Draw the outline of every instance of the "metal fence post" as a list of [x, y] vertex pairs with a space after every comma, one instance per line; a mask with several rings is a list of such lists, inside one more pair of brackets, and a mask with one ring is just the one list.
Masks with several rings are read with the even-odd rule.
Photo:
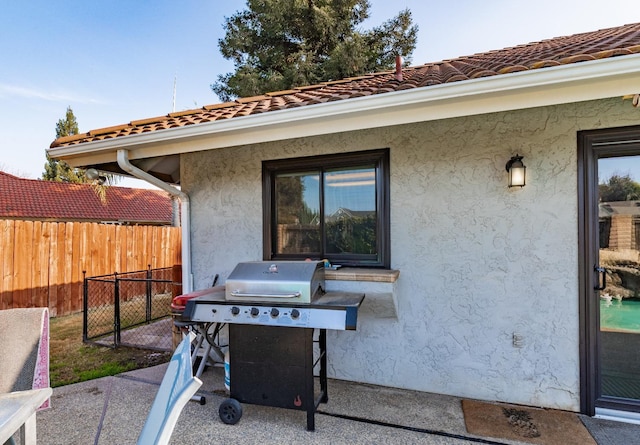
[[116, 271], [114, 274], [115, 281], [114, 282], [114, 347], [117, 347], [120, 343], [121, 339], [121, 335], [120, 331], [121, 327], [120, 322], [120, 294], [119, 290], [120, 280], [118, 276]]
[[145, 314], [147, 323], [150, 323], [152, 318], [152, 275], [151, 266], [149, 263], [146, 276], [146, 312]]
[[87, 342], [88, 338], [88, 281], [86, 275], [86, 270], [82, 270], [83, 276], [83, 331], [82, 336], [83, 342]]

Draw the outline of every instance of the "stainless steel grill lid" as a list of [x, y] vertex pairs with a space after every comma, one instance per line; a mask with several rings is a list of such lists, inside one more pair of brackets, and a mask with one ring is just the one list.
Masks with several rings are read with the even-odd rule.
[[226, 281], [225, 299], [232, 301], [247, 301], [251, 300], [310, 303], [316, 296], [323, 292], [325, 286], [324, 263], [317, 261], [258, 261], [238, 263]]

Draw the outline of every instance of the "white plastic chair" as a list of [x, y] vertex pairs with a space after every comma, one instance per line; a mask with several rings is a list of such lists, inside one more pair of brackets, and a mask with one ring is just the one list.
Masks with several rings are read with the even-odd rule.
[[202, 385], [201, 380], [193, 376], [191, 358], [191, 348], [192, 334], [184, 337], [176, 349], [170, 361], [149, 413], [137, 442], [138, 445], [167, 445], [174, 429], [180, 414], [186, 404]]
[[[46, 307], [19, 308], [0, 310], [0, 393], [2, 400], [0, 404], [0, 443], [15, 444], [13, 435], [18, 429], [22, 444], [35, 444], [36, 436], [36, 420], [35, 411], [49, 408], [51, 391], [49, 380], [49, 313]], [[38, 406], [32, 406], [35, 400]]]
[[[50, 386], [49, 379], [49, 315], [48, 308], [20, 308], [0, 310], [0, 393], [48, 388]], [[49, 408], [48, 398], [39, 409]]]

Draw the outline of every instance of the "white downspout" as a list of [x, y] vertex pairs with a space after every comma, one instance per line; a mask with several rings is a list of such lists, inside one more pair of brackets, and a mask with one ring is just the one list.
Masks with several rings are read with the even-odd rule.
[[185, 193], [169, 184], [162, 181], [146, 172], [131, 164], [128, 158], [128, 151], [124, 149], [117, 149], [117, 161], [119, 166], [126, 172], [137, 178], [145, 181], [161, 189], [178, 198], [181, 203], [181, 207], [182, 257], [182, 290], [184, 294], [192, 292], [193, 288], [193, 278], [191, 264], [190, 222], [190, 203], [189, 196]]

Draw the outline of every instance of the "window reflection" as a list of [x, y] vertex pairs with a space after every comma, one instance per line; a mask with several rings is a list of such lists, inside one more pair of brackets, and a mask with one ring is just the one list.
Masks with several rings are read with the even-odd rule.
[[275, 180], [276, 200], [277, 243], [276, 248], [276, 253], [311, 253], [320, 252], [319, 199], [319, 173], [295, 173], [278, 175]]
[[327, 253], [372, 254], [376, 253], [376, 219], [375, 168], [364, 168], [325, 172], [324, 193], [326, 210], [325, 215], [326, 249]]
[[264, 259], [300, 260], [308, 258], [317, 260], [326, 259], [337, 266], [389, 267], [390, 254], [389, 245], [389, 157], [388, 148], [361, 152], [267, 161], [263, 161], [264, 233]]
[[[322, 222], [324, 226], [326, 253], [376, 254], [376, 187], [374, 166], [365, 168], [335, 169], [322, 172], [277, 174], [275, 183], [276, 191], [277, 253], [299, 253], [310, 254], [322, 252]], [[324, 220], [320, 215], [321, 202], [323, 198]], [[322, 177], [323, 186], [319, 183]], [[320, 194], [321, 188], [323, 192], [322, 198]]]

